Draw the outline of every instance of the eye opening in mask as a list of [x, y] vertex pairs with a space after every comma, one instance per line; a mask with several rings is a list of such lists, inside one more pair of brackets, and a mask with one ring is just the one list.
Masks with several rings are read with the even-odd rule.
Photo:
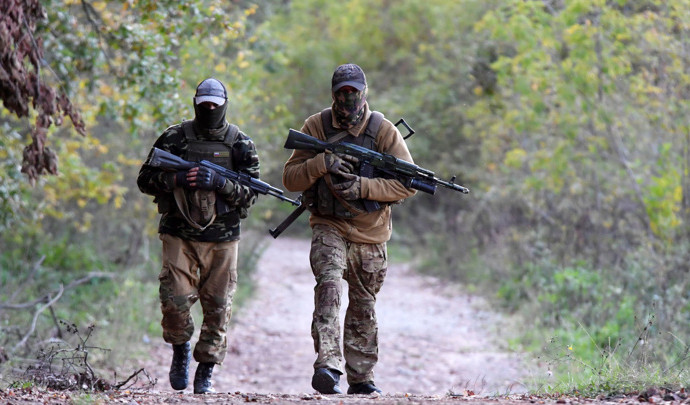
[[347, 94], [352, 93], [356, 93], [362, 91], [350, 86], [344, 86], [337, 90], [336, 93], [343, 93]]
[[209, 110], [214, 110], [220, 107], [220, 105], [214, 102], [209, 101], [205, 101], [198, 104], [198, 105]]

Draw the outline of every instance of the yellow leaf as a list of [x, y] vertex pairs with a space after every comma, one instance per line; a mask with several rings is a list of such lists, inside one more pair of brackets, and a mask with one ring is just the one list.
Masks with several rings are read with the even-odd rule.
[[81, 148], [81, 144], [80, 142], [70, 141], [65, 143], [65, 146], [69, 154], [72, 154], [80, 148]]
[[517, 148], [507, 152], [504, 161], [505, 165], [513, 168], [517, 168], [521, 167], [527, 155], [526, 151], [520, 148]]
[[217, 72], [222, 72], [226, 71], [227, 68], [224, 62], [222, 62], [215, 66], [214, 70]]
[[107, 97], [111, 97], [113, 95], [113, 91], [112, 87], [104, 83], [105, 84], [101, 84], [100, 88], [100, 92], [105, 96]]

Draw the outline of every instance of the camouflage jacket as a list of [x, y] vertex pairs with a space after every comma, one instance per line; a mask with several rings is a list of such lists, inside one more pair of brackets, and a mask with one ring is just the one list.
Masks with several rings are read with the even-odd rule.
[[[154, 202], [159, 203], [159, 210], [162, 214], [159, 225], [158, 233], [169, 234], [188, 240], [207, 242], [219, 242], [236, 240], [240, 238], [240, 220], [247, 216], [248, 209], [255, 203], [257, 196], [249, 187], [239, 186], [232, 190], [227, 187], [217, 193], [219, 198], [223, 198], [230, 208], [229, 212], [217, 216], [214, 222], [204, 230], [195, 229], [187, 223], [174, 202], [173, 192], [174, 188], [174, 172], [169, 172], [143, 164], [136, 181], [141, 192], [155, 197]], [[259, 159], [253, 141], [246, 135], [240, 131], [232, 145], [233, 167], [227, 168], [239, 172], [244, 172], [255, 178], [259, 178]], [[153, 146], [184, 158], [188, 145], [181, 123], [166, 129], [155, 142]]]

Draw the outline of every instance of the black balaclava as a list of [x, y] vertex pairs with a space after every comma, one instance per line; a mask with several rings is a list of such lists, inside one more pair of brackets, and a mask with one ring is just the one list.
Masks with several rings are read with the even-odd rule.
[[[196, 128], [199, 132], [199, 135], [213, 139], [223, 138], [227, 129], [226, 115], [227, 105], [227, 92], [223, 84], [215, 78], [208, 78], [201, 82], [197, 87], [194, 102], [195, 118], [194, 120]], [[200, 104], [207, 101], [218, 105], [218, 108], [211, 110]]]

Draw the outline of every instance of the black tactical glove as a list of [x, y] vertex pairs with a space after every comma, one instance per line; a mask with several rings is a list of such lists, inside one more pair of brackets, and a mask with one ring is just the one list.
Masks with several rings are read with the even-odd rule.
[[325, 162], [327, 171], [332, 174], [339, 175], [348, 174], [353, 172], [354, 165], [360, 161], [355, 157], [350, 155], [344, 154], [340, 154], [325, 152]]
[[190, 179], [190, 171], [178, 171], [175, 173], [174, 180], [174, 184], [176, 187], [180, 187], [188, 189], [192, 189], [193, 187], [191, 186]]
[[[225, 185], [226, 179], [220, 175], [213, 169], [202, 166], [196, 171], [195, 179], [192, 184], [196, 183], [196, 187], [203, 190], [220, 190]], [[189, 171], [194, 172], [194, 168]]]
[[361, 198], [361, 177], [356, 175], [347, 173], [343, 175], [347, 180], [345, 182], [333, 185], [336, 194], [341, 198], [347, 201], [352, 201], [357, 200]]

